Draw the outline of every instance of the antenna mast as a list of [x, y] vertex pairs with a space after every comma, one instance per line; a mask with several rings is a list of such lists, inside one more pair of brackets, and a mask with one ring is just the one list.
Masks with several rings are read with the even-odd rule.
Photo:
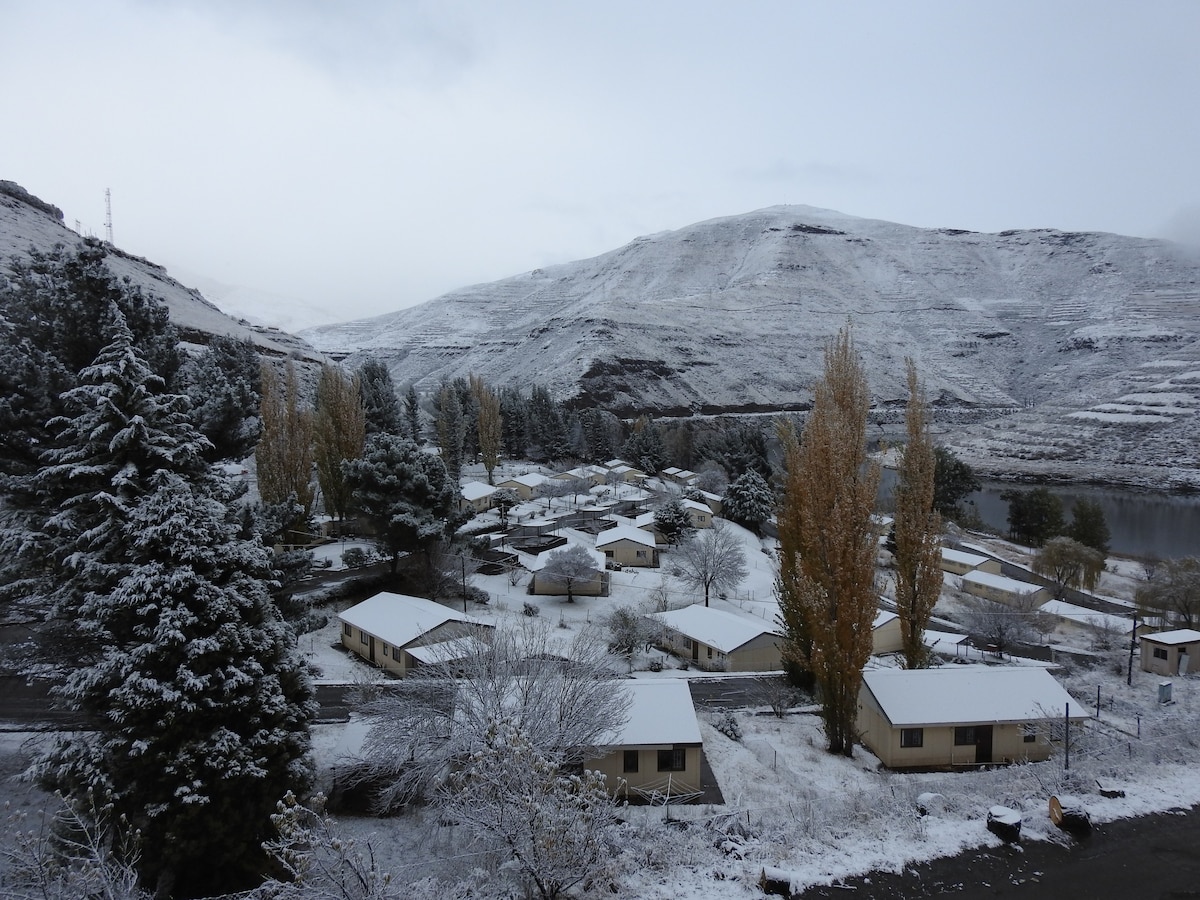
[[113, 232], [111, 206], [111, 190], [107, 187], [105, 193], [106, 217], [105, 221], [106, 237], [106, 242], [113, 245]]

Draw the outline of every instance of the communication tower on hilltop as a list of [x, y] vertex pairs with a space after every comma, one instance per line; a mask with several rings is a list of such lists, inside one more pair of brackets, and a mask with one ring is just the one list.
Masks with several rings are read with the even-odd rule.
[[113, 244], [113, 231], [111, 207], [111, 190], [106, 187], [105, 195], [106, 213], [105, 224], [106, 240], [109, 244]]

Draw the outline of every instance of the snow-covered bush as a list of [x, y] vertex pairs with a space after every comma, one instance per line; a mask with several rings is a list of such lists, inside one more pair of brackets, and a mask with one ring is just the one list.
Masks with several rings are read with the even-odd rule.
[[743, 737], [742, 729], [734, 710], [726, 709], [720, 712], [713, 724], [715, 729], [736, 742], [741, 742]]

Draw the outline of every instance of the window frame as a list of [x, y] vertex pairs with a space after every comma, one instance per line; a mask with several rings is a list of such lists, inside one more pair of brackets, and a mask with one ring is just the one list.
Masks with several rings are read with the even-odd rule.
[[687, 767], [686, 747], [671, 747], [657, 750], [657, 772], [678, 772], [685, 771]]
[[636, 749], [626, 749], [623, 753], [623, 766], [622, 770], [624, 774], [635, 774], [639, 772], [640, 768], [640, 752]]
[[954, 726], [954, 746], [976, 746], [976, 733], [975, 726]]
[[900, 747], [903, 749], [914, 749], [923, 748], [923, 728], [902, 728], [900, 731]]
[[1164, 661], [1169, 660], [1169, 652], [1167, 648], [1158, 646], [1153, 646], [1153, 659], [1164, 660]]

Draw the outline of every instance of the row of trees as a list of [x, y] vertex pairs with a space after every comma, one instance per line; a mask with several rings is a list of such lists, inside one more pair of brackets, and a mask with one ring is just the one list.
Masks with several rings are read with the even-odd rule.
[[[872, 625], [878, 609], [875, 581], [876, 533], [872, 516], [880, 470], [868, 460], [865, 434], [870, 398], [865, 374], [848, 327], [826, 346], [823, 375], [814, 389], [814, 406], [799, 436], [789, 423], [781, 427], [786, 473], [778, 514], [780, 565], [777, 587], [785, 639], [785, 660], [791, 669], [815, 682], [820, 699], [829, 751], [850, 756], [857, 741], [857, 708], [863, 668], [872, 650]], [[940, 591], [940, 517], [936, 508], [936, 453], [928, 429], [927, 409], [914, 364], [908, 363], [907, 441], [899, 463], [893, 543], [897, 569], [896, 592], [906, 667], [926, 665], [922, 635]]]
[[1076, 500], [1072, 508], [1072, 522], [1066, 523], [1062, 499], [1043, 486], [1028, 490], [1011, 489], [1002, 493], [1000, 497], [1008, 502], [1007, 518], [1010, 538], [1038, 548], [1055, 537], [1065, 536], [1096, 551], [1103, 556], [1108, 555], [1110, 534], [1102, 508], [1098, 501], [1081, 498]]

